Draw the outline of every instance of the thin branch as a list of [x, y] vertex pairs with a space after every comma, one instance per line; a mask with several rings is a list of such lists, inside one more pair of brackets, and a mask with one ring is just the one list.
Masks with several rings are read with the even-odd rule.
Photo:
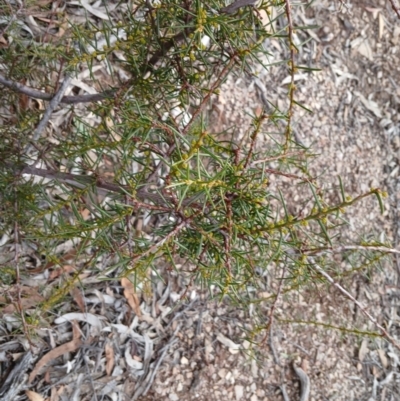
[[238, 10], [239, 9], [248, 6], [255, 6], [258, 0], [237, 0], [229, 5], [229, 6], [221, 8], [220, 11], [222, 13], [228, 14], [232, 14]]
[[327, 273], [317, 264], [313, 261], [312, 266], [323, 276], [334, 286], [343, 294], [354, 303], [369, 320], [381, 331], [381, 335], [388, 339], [392, 345], [394, 345], [400, 351], [400, 345], [376, 319], [367, 311], [365, 307], [346, 290]]
[[[278, 317], [277, 319], [280, 323], [291, 324], [301, 324], [309, 326], [311, 325], [331, 330], [336, 330], [345, 333], [352, 334], [358, 336], [381, 337], [381, 335], [379, 332], [367, 331], [356, 329], [350, 329], [346, 327], [341, 326], [337, 326], [327, 323], [313, 321], [297, 319], [284, 319]], [[306, 350], [301, 350], [304, 352]]]
[[[54, 98], [54, 94], [50, 94], [42, 92], [6, 78], [0, 74], [0, 84], [14, 91], [25, 94], [29, 97], [49, 101]], [[113, 97], [118, 91], [118, 89], [111, 89], [98, 94], [67, 96], [62, 97], [59, 103], [69, 104], [86, 103], [94, 102], [104, 100], [104, 99]], [[161, 58], [164, 57], [175, 43], [184, 39], [189, 34], [193, 32], [195, 28], [187, 29], [187, 32], [183, 32], [176, 35], [169, 40], [153, 55], [145, 66], [144, 73], [147, 71], [148, 67], [154, 67]], [[130, 80], [132, 81], [137, 77], [134, 77]]]
[[253, 120], [255, 126], [253, 132], [250, 137], [251, 139], [250, 147], [248, 151], [247, 150], [247, 155], [243, 166], [243, 170], [246, 170], [253, 155], [254, 149], [256, 142], [257, 137], [261, 130], [263, 121], [268, 117], [263, 113], [262, 115], [258, 117]]
[[290, 0], [284, 0], [285, 4], [285, 11], [288, 22], [288, 38], [290, 51], [289, 70], [290, 75], [291, 79], [289, 91], [289, 105], [287, 123], [286, 131], [285, 136], [286, 136], [285, 145], [285, 151], [286, 151], [290, 139], [292, 127], [291, 126], [293, 114], [294, 104], [294, 98], [295, 82], [294, 78], [295, 72], [295, 54], [296, 48], [294, 42], [294, 31], [292, 18], [291, 11], [291, 7]]
[[[171, 196], [164, 196], [161, 192], [163, 188], [159, 189], [158, 192], [150, 192], [147, 185], [137, 189], [133, 188], [129, 186], [107, 182], [96, 176], [81, 175], [61, 172], [39, 168], [27, 165], [15, 166], [7, 162], [2, 165], [10, 169], [16, 174], [20, 175], [25, 174], [37, 176], [52, 180], [56, 180], [77, 188], [82, 189], [87, 188], [92, 186], [107, 193], [112, 192], [131, 197], [130, 200], [136, 207], [141, 207], [152, 210], [170, 213], [175, 210], [174, 201], [176, 200]], [[181, 202], [181, 206], [188, 206], [202, 210], [205, 205], [197, 203], [200, 199], [195, 195], [189, 198], [185, 199]], [[149, 199], [154, 205], [144, 202]]]
[[284, 383], [282, 383], [279, 387], [281, 391], [283, 399], [285, 400], [283, 401], [291, 401], [286, 389], [286, 387]]
[[353, 245], [349, 245], [345, 246], [342, 246], [335, 248], [332, 249], [333, 252], [342, 252], [348, 250], [366, 250], [377, 251], [387, 253], [400, 254], [400, 251], [396, 249], [392, 248], [387, 248], [383, 246], [374, 246], [364, 245], [366, 246], [359, 245], [361, 246]]
[[364, 245], [344, 245], [346, 246], [330, 247], [326, 247], [314, 249], [306, 249], [301, 251], [304, 253], [312, 253], [314, 256], [321, 252], [326, 251], [330, 251], [334, 253], [341, 253], [348, 250], [367, 250], [395, 254], [400, 254], [399, 250], [382, 246]]
[[229, 284], [232, 277], [232, 253], [231, 249], [232, 249], [233, 226], [233, 221], [232, 200], [225, 200], [226, 208], [226, 213], [228, 233], [223, 235], [224, 239], [224, 249], [226, 260], [226, 266], [228, 273], [228, 282]]
[[[0, 83], [6, 87], [14, 91], [27, 95], [29, 97], [49, 101], [54, 98], [54, 94], [49, 94], [29, 87], [13, 81], [6, 78], [0, 74]], [[109, 97], [112, 97], [117, 90], [108, 90], [98, 94], [83, 95], [73, 96], [65, 96], [61, 98], [60, 103], [70, 104], [85, 103], [99, 101]]]
[[311, 184], [315, 183], [315, 179], [311, 178], [303, 177], [297, 175], [276, 170], [268, 168], [263, 169], [263, 171], [267, 173], [277, 175], [300, 180], [304, 182], [307, 182]]
[[278, 355], [276, 353], [275, 348], [273, 342], [273, 327], [274, 313], [282, 292], [283, 284], [284, 283], [287, 264], [285, 261], [282, 271], [282, 276], [280, 280], [278, 290], [275, 299], [273, 303], [269, 314], [269, 318], [268, 322], [266, 326], [266, 333], [261, 343], [264, 343], [267, 337], [269, 337], [269, 343], [274, 360], [277, 365], [281, 366]]
[[185, 227], [189, 225], [189, 220], [191, 219], [187, 219], [176, 225], [176, 227], [162, 239], [143, 252], [138, 255], [131, 260], [133, 264], [144, 257], [150, 255], [148, 254], [154, 253], [168, 241], [185, 228]]
[[253, 167], [258, 164], [263, 163], [265, 163], [280, 159], [285, 158], [292, 156], [300, 156], [305, 153], [300, 151], [298, 152], [291, 152], [284, 154], [276, 156], [272, 156], [267, 158], [254, 161], [250, 163], [250, 166]]
[[236, 53], [230, 57], [231, 58], [227, 64], [223, 69], [216, 80], [213, 84], [208, 91], [201, 104], [197, 107], [195, 112], [193, 114], [191, 119], [184, 129], [182, 134], [187, 134], [188, 131], [207, 103], [209, 99], [214, 92], [221, 84], [224, 79], [229, 72], [232, 66], [236, 59]]
[[[0, 36], [3, 36], [8, 30], [12, 24], [16, 19], [16, 15], [22, 10], [23, 4], [24, 3], [20, 2], [19, 7], [19, 8], [16, 12], [14, 16], [14, 14], [12, 15], [11, 16], [10, 20], [5, 28], [1, 31], [0, 32]], [[9, 2], [7, 2], [8, 7], [11, 9], [11, 13], [12, 12], [12, 8]]]
[[[33, 134], [32, 142], [37, 142], [42, 132], [50, 119], [53, 112], [59, 104], [65, 92], [71, 81], [71, 76], [66, 75], [61, 86], [56, 94], [52, 99], [49, 104], [41, 120], [38, 125]], [[25, 149], [25, 151], [27, 154], [32, 147], [32, 144], [28, 144]]]

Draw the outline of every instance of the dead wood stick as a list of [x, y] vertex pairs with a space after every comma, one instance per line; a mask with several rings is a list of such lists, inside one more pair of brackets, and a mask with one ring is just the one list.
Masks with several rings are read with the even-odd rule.
[[220, 12], [223, 13], [228, 14], [232, 14], [239, 9], [244, 7], [247, 6], [255, 6], [258, 0], [238, 0], [225, 7], [221, 8]]
[[[60, 103], [63, 96], [65, 92], [71, 81], [71, 76], [66, 75], [61, 86], [55, 96], [51, 100], [41, 120], [38, 125], [33, 134], [32, 142], [37, 142], [42, 132], [50, 119], [53, 112]], [[32, 147], [32, 145], [28, 144], [25, 149], [25, 152], [28, 153]]]
[[[0, 84], [14, 91], [27, 95], [29, 97], [49, 101], [54, 98], [54, 94], [46, 93], [29, 87], [8, 79], [0, 74]], [[70, 96], [64, 96], [60, 98], [60, 103], [70, 104], [85, 103], [99, 101], [112, 96], [117, 91], [113, 90], [108, 90], [101, 93], [95, 94], [86, 95]]]
[[19, 359], [14, 367], [2, 385], [0, 389], [0, 399], [3, 401], [14, 401], [19, 392], [27, 388], [26, 385], [27, 377], [26, 373], [30, 368], [31, 363], [36, 359], [30, 350]]
[[308, 376], [304, 371], [304, 370], [298, 367], [294, 364], [293, 363], [293, 367], [295, 372], [299, 378], [301, 386], [300, 395], [300, 401], [308, 401], [311, 387], [310, 386], [310, 380]]

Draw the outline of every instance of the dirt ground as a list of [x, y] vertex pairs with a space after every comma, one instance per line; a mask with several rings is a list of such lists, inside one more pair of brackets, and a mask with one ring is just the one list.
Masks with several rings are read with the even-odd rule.
[[[168, 287], [160, 283], [153, 291], [159, 298], [142, 306], [143, 318], [128, 325], [119, 317], [126, 312], [112, 284], [102, 294], [96, 289], [85, 295], [91, 312], [106, 317], [112, 324], [114, 332], [99, 330], [91, 344], [74, 355], [64, 352], [62, 364], [52, 366], [52, 385], [48, 384], [45, 377], [36, 388], [38, 392], [51, 389], [51, 400], [87, 400], [94, 389], [106, 399], [116, 400], [203, 401], [221, 400], [280, 401], [400, 400], [400, 350], [378, 337], [355, 336], [331, 327], [358, 327], [365, 331], [377, 330], [355, 306], [335, 288], [326, 286], [324, 292], [309, 289], [284, 295], [276, 307], [277, 316], [267, 341], [253, 348], [246, 333], [254, 329], [255, 310], [222, 303], [206, 302], [203, 291], [193, 290], [188, 303], [174, 310], [174, 303], [188, 282], [171, 274]], [[314, 112], [297, 109], [293, 119], [297, 140], [318, 154], [309, 169], [325, 183], [327, 190], [337, 184], [339, 174], [350, 196], [355, 196], [377, 186], [389, 193], [382, 216], [375, 198], [367, 198], [346, 212], [347, 224], [340, 233], [343, 241], [358, 241], [362, 235], [391, 240], [394, 247], [398, 246], [400, 207], [400, 83], [400, 23], [387, 1], [375, 0], [375, 4], [354, 0], [347, 5], [327, 0], [317, 0], [308, 7], [293, 7], [293, 17], [296, 25], [319, 25], [317, 29], [310, 31], [297, 30], [298, 62], [321, 70], [296, 74], [297, 98]], [[236, 127], [236, 135], [243, 136], [251, 114], [262, 108], [262, 91], [266, 90], [269, 100], [283, 106], [287, 90], [287, 71], [277, 65], [264, 71], [254, 64], [257, 79], [246, 74], [230, 76], [210, 107], [210, 116], [216, 131]], [[397, 309], [400, 304], [399, 266], [394, 258], [372, 273], [361, 272], [341, 282], [392, 335], [400, 340], [400, 320]], [[51, 335], [55, 345], [71, 340], [70, 328], [61, 323]], [[266, 42], [271, 54], [268, 63], [288, 57], [279, 41]], [[158, 355], [151, 365], [154, 376], [140, 379], [143, 366], [150, 363], [151, 355]], [[128, 356], [137, 342], [144, 350], [144, 361]], [[109, 357], [103, 351], [112, 353], [116, 364], [109, 377], [104, 374]], [[309, 386], [299, 377], [298, 366], [309, 380], [310, 395], [304, 394], [299, 385]], [[0, 359], [12, 349], [13, 343], [2, 341], [0, 347]], [[265, 292], [275, 293], [279, 282], [267, 281]], [[271, 305], [261, 305], [258, 321], [267, 316]], [[299, 195], [294, 191], [291, 206], [295, 212]], [[47, 327], [39, 336], [46, 339], [50, 331]], [[265, 144], [261, 138], [256, 145], [261, 149]], [[128, 374], [129, 366], [137, 375]], [[93, 327], [102, 325], [94, 319]], [[314, 321], [314, 325], [304, 323]]]

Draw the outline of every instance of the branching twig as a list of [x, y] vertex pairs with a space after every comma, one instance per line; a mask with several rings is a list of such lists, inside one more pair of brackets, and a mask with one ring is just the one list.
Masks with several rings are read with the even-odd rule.
[[233, 234], [233, 217], [232, 204], [230, 199], [225, 201], [226, 205], [226, 215], [228, 228], [228, 233], [224, 235], [224, 249], [226, 261], [226, 266], [228, 273], [228, 284], [232, 277], [232, 264], [231, 257], [232, 259], [231, 249]]
[[288, 22], [288, 38], [290, 51], [289, 70], [290, 75], [291, 79], [289, 90], [289, 105], [287, 121], [287, 126], [285, 136], [286, 136], [285, 145], [285, 151], [286, 151], [290, 139], [292, 127], [291, 129], [294, 105], [294, 100], [295, 82], [294, 78], [295, 72], [295, 54], [296, 48], [294, 43], [293, 30], [293, 24], [291, 12], [291, 7], [290, 0], [285, 0], [285, 11]]
[[[39, 138], [43, 130], [46, 126], [51, 117], [51, 115], [55, 109], [59, 104], [67, 88], [71, 81], [71, 76], [66, 75], [61, 86], [55, 96], [51, 100], [42, 118], [34, 132], [31, 141], [36, 142]], [[28, 144], [25, 149], [25, 151], [27, 154], [32, 147], [32, 144]]]

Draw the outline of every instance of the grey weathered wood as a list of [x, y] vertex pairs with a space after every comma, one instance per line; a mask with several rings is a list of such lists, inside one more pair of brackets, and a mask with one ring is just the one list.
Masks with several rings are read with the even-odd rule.
[[237, 10], [243, 7], [248, 6], [255, 6], [255, 4], [259, 1], [257, 0], [237, 0], [228, 6], [221, 9], [221, 13], [232, 14]]
[[25, 390], [28, 386], [26, 385], [28, 377], [27, 372], [36, 358], [29, 350], [24, 356], [19, 359], [1, 387], [0, 390], [0, 400], [5, 401], [14, 401], [16, 397], [21, 391]]

